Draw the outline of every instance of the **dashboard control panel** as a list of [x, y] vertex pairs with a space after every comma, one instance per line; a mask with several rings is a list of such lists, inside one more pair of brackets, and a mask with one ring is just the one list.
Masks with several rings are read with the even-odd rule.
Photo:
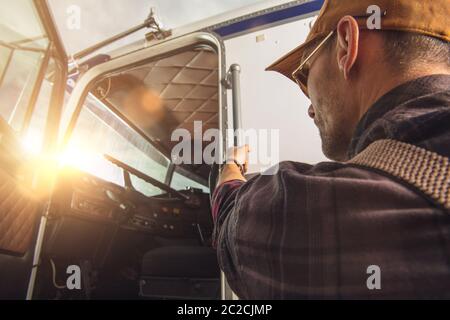
[[84, 173], [76, 172], [60, 177], [54, 197], [58, 208], [56, 215], [76, 217], [98, 223], [114, 224], [124, 229], [147, 233], [165, 237], [197, 237], [210, 238], [213, 228], [212, 218], [210, 212], [209, 195], [204, 193], [200, 190], [193, 189], [181, 191], [184, 195], [188, 196], [189, 200], [177, 198], [167, 194], [154, 197], [148, 197], [135, 190], [125, 188]]

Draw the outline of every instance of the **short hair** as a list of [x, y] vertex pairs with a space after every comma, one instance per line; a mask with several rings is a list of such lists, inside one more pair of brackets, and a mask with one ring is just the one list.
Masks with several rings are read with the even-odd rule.
[[[384, 39], [384, 46], [385, 60], [394, 70], [402, 71], [415, 65], [434, 64], [444, 64], [450, 67], [450, 42], [433, 37], [421, 34], [403, 31], [382, 30], [381, 33]], [[327, 46], [329, 50], [335, 46], [330, 45], [336, 42], [336, 32], [329, 42]]]
[[401, 69], [410, 67], [414, 65], [433, 64], [444, 64], [450, 67], [450, 42], [445, 41], [434, 37], [410, 32], [400, 31], [383, 31], [385, 56], [387, 62], [397, 69]]

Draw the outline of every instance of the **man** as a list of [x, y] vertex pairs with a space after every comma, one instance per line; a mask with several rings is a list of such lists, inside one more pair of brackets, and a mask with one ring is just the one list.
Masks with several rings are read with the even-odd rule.
[[[448, 197], [450, 181], [440, 181], [446, 177], [436, 174], [434, 165], [425, 163], [417, 154], [429, 154], [443, 164], [447, 175], [450, 152], [450, 28], [448, 23], [450, 4], [448, 0], [330, 0], [325, 2], [317, 20], [306, 42], [269, 67], [296, 82], [313, 103], [308, 111], [320, 131], [324, 155], [337, 162], [321, 163], [315, 166], [291, 162], [282, 162], [276, 175], [259, 175], [246, 182], [245, 176], [247, 147], [235, 149], [223, 168], [213, 198], [213, 216], [215, 223], [214, 243], [218, 251], [219, 262], [232, 289], [242, 299], [427, 298], [450, 298], [450, 217], [448, 207], [442, 206], [412, 185], [388, 173], [351, 163], [374, 143], [387, 140], [406, 143], [417, 152], [409, 160], [400, 158], [399, 163], [425, 169], [425, 176], [438, 181], [440, 192]], [[368, 9], [373, 4], [380, 8], [381, 29], [371, 30]]]

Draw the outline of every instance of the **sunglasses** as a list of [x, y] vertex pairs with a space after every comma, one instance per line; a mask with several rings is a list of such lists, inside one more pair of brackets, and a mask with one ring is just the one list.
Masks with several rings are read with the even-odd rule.
[[322, 47], [326, 44], [328, 40], [332, 37], [336, 30], [332, 30], [317, 46], [300, 64], [292, 73], [292, 77], [300, 87], [305, 94], [309, 97], [308, 93], [307, 92], [307, 81], [309, 73], [309, 68], [305, 68], [305, 66], [308, 62], [320, 49]]

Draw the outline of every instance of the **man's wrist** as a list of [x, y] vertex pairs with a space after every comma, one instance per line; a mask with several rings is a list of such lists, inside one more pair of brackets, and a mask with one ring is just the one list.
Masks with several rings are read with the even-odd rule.
[[240, 171], [243, 177], [245, 174], [245, 169], [244, 165], [239, 163], [237, 160], [233, 159], [230, 159], [226, 161], [226, 164], [231, 165], [235, 164], [233, 165], [237, 166]]
[[220, 185], [224, 183], [229, 181], [236, 180], [246, 181], [246, 180], [239, 167], [236, 163], [232, 162], [234, 163], [228, 163], [223, 165], [222, 168], [219, 178], [218, 185]]

